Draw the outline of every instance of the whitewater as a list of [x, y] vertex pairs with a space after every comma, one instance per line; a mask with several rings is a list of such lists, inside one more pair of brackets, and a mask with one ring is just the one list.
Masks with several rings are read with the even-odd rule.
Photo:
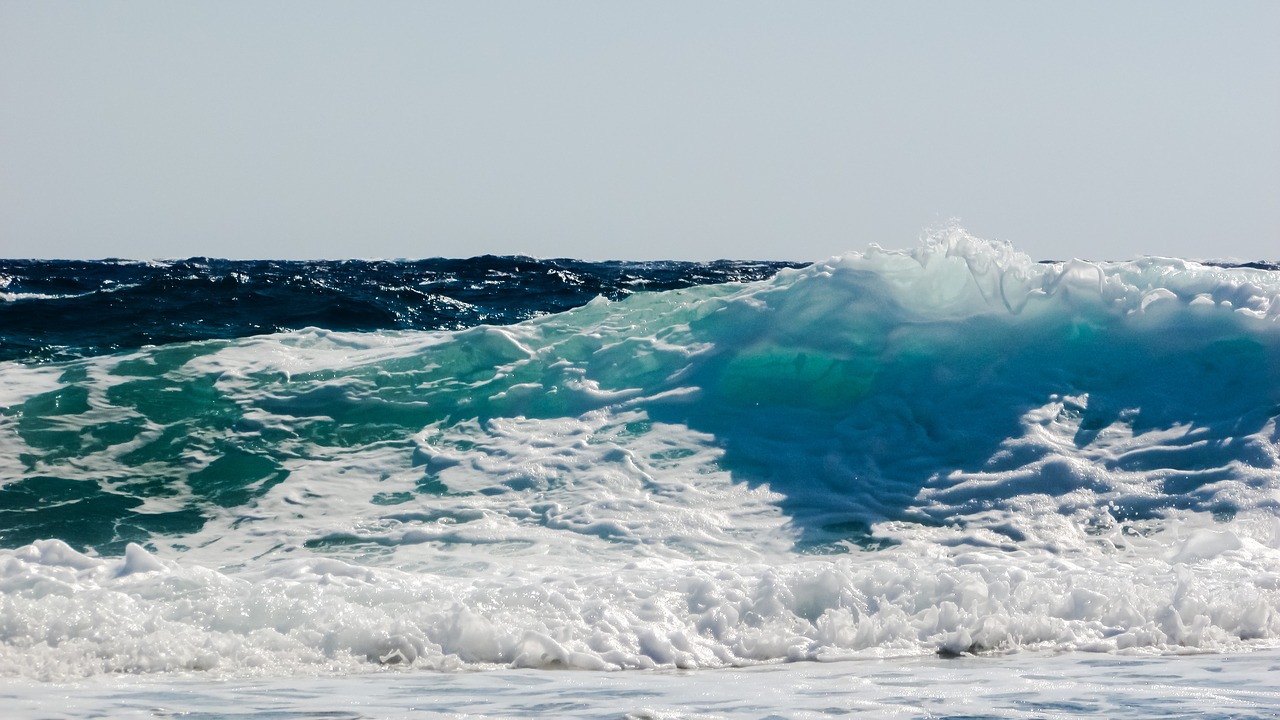
[[[0, 363], [0, 695], [21, 718], [109, 716], [444, 717], [816, 717], [860, 711], [878, 716], [1063, 717], [1276, 717], [1280, 707], [1280, 273], [1265, 266], [1227, 267], [1177, 259], [1035, 262], [1008, 246], [949, 229], [908, 250], [870, 249], [749, 279], [616, 293], [498, 325], [458, 300], [475, 323], [457, 330], [305, 328], [75, 352], [43, 349]], [[46, 293], [8, 294], [3, 304], [55, 302]]]

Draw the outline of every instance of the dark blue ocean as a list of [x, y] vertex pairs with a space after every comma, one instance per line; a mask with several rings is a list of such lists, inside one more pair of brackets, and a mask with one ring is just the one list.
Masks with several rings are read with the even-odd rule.
[[482, 256], [466, 259], [307, 261], [237, 261], [203, 258], [147, 262], [127, 261], [0, 260], [0, 360], [37, 361], [57, 360], [175, 342], [234, 338], [313, 327], [339, 331], [415, 330], [456, 330], [480, 324], [509, 324], [579, 306], [598, 296], [616, 300], [639, 291], [662, 291], [696, 285], [764, 280], [783, 267], [800, 267], [801, 263], [727, 261], [709, 262], [588, 262], [566, 259]]
[[1276, 717], [1280, 697], [1280, 271], [1266, 261], [1231, 267], [1176, 259], [1038, 261], [954, 229], [904, 251], [873, 248], [817, 262], [590, 262], [509, 257], [399, 261], [0, 261], [0, 694], [19, 717], [401, 717], [816, 717], [857, 712], [882, 717]]

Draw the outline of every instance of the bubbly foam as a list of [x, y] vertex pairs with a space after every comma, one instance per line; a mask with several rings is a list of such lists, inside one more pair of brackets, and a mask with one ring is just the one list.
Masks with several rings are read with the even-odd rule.
[[227, 573], [158, 559], [132, 544], [122, 560], [89, 559], [58, 541], [42, 541], [10, 553], [0, 570], [5, 597], [0, 670], [47, 679], [117, 672], [211, 670], [235, 675], [349, 672], [402, 662], [439, 670], [473, 666], [600, 669], [742, 665], [778, 660], [822, 660], [1026, 649], [1147, 652], [1232, 651], [1268, 643], [1279, 633], [1277, 550], [1228, 531], [1200, 530], [1179, 542], [1169, 562], [1121, 555], [1060, 555], [1043, 551], [1006, 553], [917, 542], [879, 553], [765, 564], [649, 559], [608, 567], [512, 569], [474, 574], [411, 572], [322, 558], [281, 561], [254, 572]]

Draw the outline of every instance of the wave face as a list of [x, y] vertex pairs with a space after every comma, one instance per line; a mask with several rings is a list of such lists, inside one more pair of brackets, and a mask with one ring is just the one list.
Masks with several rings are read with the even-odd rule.
[[224, 674], [353, 672], [393, 664], [440, 669], [501, 666], [599, 669], [741, 665], [769, 661], [1038, 649], [1119, 652], [1232, 651], [1280, 642], [1280, 275], [1268, 268], [1221, 268], [1162, 258], [1119, 263], [1034, 263], [1010, 248], [951, 231], [905, 253], [874, 248], [763, 279], [630, 294], [505, 326], [481, 325], [451, 332], [302, 330], [253, 337], [180, 343], [73, 360], [0, 364], [0, 672], [49, 678], [116, 672], [203, 670]]

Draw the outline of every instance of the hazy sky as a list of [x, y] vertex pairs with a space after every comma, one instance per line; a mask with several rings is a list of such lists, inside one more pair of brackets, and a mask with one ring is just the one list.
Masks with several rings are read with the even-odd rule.
[[816, 260], [870, 244], [910, 248], [927, 228], [956, 218], [975, 235], [1006, 240], [1037, 258], [1122, 258], [1146, 254], [1280, 260], [1280, 2], [400, 2], [64, 2], [0, 0], [0, 257], [214, 257], [257, 258], [467, 256], [488, 253], [635, 259], [723, 257]]

